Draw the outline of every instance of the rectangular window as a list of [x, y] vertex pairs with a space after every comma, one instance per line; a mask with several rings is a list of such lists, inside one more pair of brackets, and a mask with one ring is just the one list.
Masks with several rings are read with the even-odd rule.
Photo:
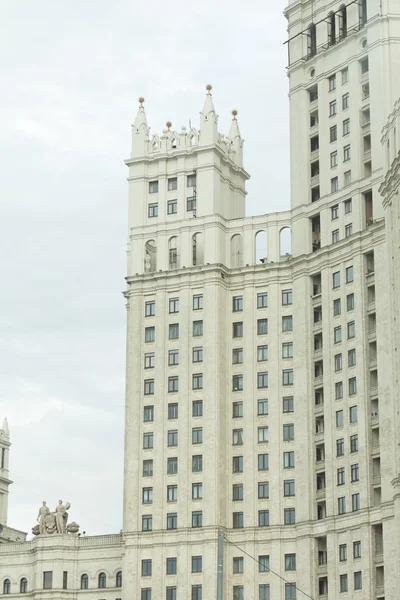
[[357, 463], [351, 465], [351, 482], [355, 482], [359, 481], [359, 464]]
[[244, 600], [244, 587], [242, 586], [234, 586], [233, 589], [233, 600]]
[[354, 559], [361, 558], [361, 541], [357, 541], [353, 542], [353, 557]]
[[152, 301], [147, 301], [145, 304], [145, 317], [155, 316], [155, 302], [154, 300]]
[[258, 526], [262, 527], [267, 526], [269, 526], [269, 510], [259, 510], [258, 513]]
[[172, 377], [168, 377], [168, 393], [178, 392], [179, 388], [179, 383], [178, 376], [170, 376]]
[[146, 449], [152, 449], [153, 447], [153, 433], [151, 432], [149, 433], [144, 433], [143, 436], [143, 448]]
[[293, 358], [293, 342], [285, 342], [287, 343], [282, 343], [282, 358]]
[[243, 472], [243, 456], [234, 456], [232, 460], [232, 467], [233, 473], [239, 473]]
[[335, 126], [330, 127], [330, 141], [331, 143], [336, 141], [337, 139], [337, 125], [333, 125]]
[[143, 577], [146, 576], [151, 576], [152, 574], [152, 560], [150, 559], [143, 559], [141, 562], [141, 574]]
[[358, 493], [354, 494], [352, 494], [352, 511], [358, 511], [360, 508], [360, 494]]
[[171, 447], [178, 446], [178, 430], [169, 430], [168, 433], [168, 447]]
[[335, 177], [331, 179], [331, 193], [334, 193], [338, 191], [339, 189], [338, 177]]
[[351, 436], [350, 437], [350, 452], [357, 452], [358, 450], [358, 435], [356, 434]]
[[203, 400], [196, 400], [192, 402], [192, 416], [195, 417], [199, 417], [203, 416]]
[[141, 588], [141, 600], [152, 600], [152, 592], [151, 588]]
[[199, 362], [203, 362], [203, 347], [194, 347], [192, 350], [192, 362], [195, 363]]
[[192, 428], [192, 444], [202, 444], [203, 440], [203, 429], [200, 427], [196, 427], [198, 428]]
[[243, 296], [236, 296], [232, 298], [232, 308], [233, 312], [243, 311]]
[[342, 126], [343, 124], [343, 136], [345, 136], [349, 134], [350, 132], [350, 120], [349, 118], [344, 120]]
[[243, 390], [243, 375], [234, 375], [232, 378], [232, 387], [233, 391], [239, 391]]
[[332, 231], [332, 244], [338, 243], [340, 239], [339, 234], [339, 229], [335, 229], [337, 230]]
[[194, 573], [201, 573], [202, 571], [202, 556], [192, 556], [192, 563], [191, 572]]
[[259, 572], [268, 572], [269, 570], [269, 566], [270, 562], [269, 555], [259, 555], [258, 560], [259, 568]]
[[172, 349], [174, 350], [169, 350], [168, 357], [168, 365], [171, 366], [178, 365], [179, 363], [179, 350], [177, 349]]
[[195, 187], [196, 185], [196, 175], [194, 174], [187, 176], [187, 187]]
[[344, 146], [343, 149], [343, 161], [345, 162], [351, 159], [351, 148], [349, 143], [348, 145]]
[[352, 235], [352, 223], [348, 223], [350, 224], [345, 225], [345, 236], [346, 238]]
[[330, 167], [332, 168], [337, 166], [338, 162], [338, 155], [337, 151], [335, 151], [330, 154]]
[[264, 471], [269, 469], [269, 455], [266, 453], [262, 454], [258, 454], [258, 471]]
[[192, 389], [195, 390], [203, 389], [203, 374], [201, 373], [197, 373], [192, 375]]
[[346, 498], [344, 497], [340, 497], [337, 499], [338, 505], [338, 514], [345, 514], [346, 512]]
[[358, 419], [357, 412], [357, 406], [353, 406], [349, 408], [349, 415], [350, 423], [356, 423]]
[[341, 593], [349, 591], [348, 590], [348, 585], [347, 574], [341, 574], [340, 577], [340, 591]]
[[339, 326], [334, 328], [334, 343], [340, 343], [342, 339], [341, 328], [341, 326]]
[[296, 600], [296, 583], [285, 583], [285, 600]]
[[296, 554], [285, 554], [285, 571], [292, 571], [296, 570]]
[[233, 573], [235, 574], [239, 574], [243, 573], [244, 569], [244, 561], [243, 557], [234, 557], [233, 560]]
[[339, 287], [340, 285], [340, 272], [338, 271], [339, 272], [334, 272], [332, 276], [333, 282], [333, 287], [334, 289]]
[[339, 410], [337, 411], [336, 412], [336, 427], [342, 427], [344, 426], [343, 411], [344, 410]]
[[290, 451], [288, 452], [284, 452], [283, 455], [283, 464], [284, 468], [294, 468], [295, 464], [295, 458], [294, 451]]
[[286, 525], [290, 525], [295, 524], [296, 520], [295, 519], [295, 508], [285, 508], [284, 511], [284, 524]]
[[233, 402], [232, 407], [232, 417], [234, 418], [238, 418], [243, 417], [243, 402], [241, 401], [236, 401], [238, 402]]
[[260, 362], [267, 361], [268, 359], [268, 346], [266, 345], [262, 345], [257, 347], [257, 361]]
[[166, 572], [168, 575], [172, 575], [177, 573], [177, 558], [175, 557], [171, 557], [166, 559]]
[[265, 499], [269, 498], [269, 483], [267, 482], [259, 482], [258, 485], [258, 498], [261, 499]]
[[154, 352], [150, 353], [146, 353], [145, 356], [145, 369], [152, 368], [154, 368], [155, 364], [155, 356]]
[[187, 197], [186, 202], [186, 209], [188, 212], [192, 211], [196, 211], [196, 197], [194, 196], [190, 196], [192, 197]]
[[257, 388], [259, 389], [263, 389], [268, 388], [268, 372], [261, 372], [257, 374]]
[[243, 484], [234, 484], [232, 487], [232, 497], [233, 501], [239, 501], [243, 500]]
[[329, 116], [331, 117], [335, 115], [336, 115], [337, 111], [337, 104], [336, 100], [332, 100], [329, 104]]
[[52, 571], [44, 571], [43, 574], [43, 589], [52, 589], [53, 573]]
[[243, 429], [234, 429], [232, 432], [232, 445], [243, 445]]
[[195, 337], [202, 336], [203, 334], [203, 321], [201, 320], [197, 321], [193, 321], [193, 336]]
[[283, 427], [283, 441], [293, 441], [294, 439], [294, 424], [284, 424]]
[[171, 199], [173, 200], [168, 200], [167, 205], [167, 213], [168, 215], [173, 214], [177, 214], [177, 200], [175, 199]]
[[283, 397], [283, 412], [285, 413], [290, 412], [294, 412], [294, 400], [293, 396], [289, 396], [291, 397]]
[[318, 88], [316, 84], [315, 86], [314, 86], [308, 90], [309, 95], [309, 99], [310, 103], [311, 103], [318, 99]]
[[293, 385], [293, 369], [286, 369], [282, 371], [282, 383], [284, 386], [287, 385]]
[[342, 370], [342, 354], [336, 354], [334, 358], [335, 372]]
[[193, 455], [192, 458], [192, 472], [202, 472], [202, 455]]
[[344, 186], [348, 186], [352, 183], [351, 170], [349, 170], [344, 173]]
[[168, 406], [168, 419], [170, 420], [177, 419], [178, 417], [178, 404], [176, 403], [169, 403]]
[[235, 338], [239, 338], [243, 337], [243, 322], [234, 322], [233, 325], [233, 337]]
[[202, 600], [202, 585], [192, 585], [191, 598], [191, 600]]
[[144, 460], [143, 463], [143, 475], [144, 477], [148, 477], [153, 475], [153, 460]]
[[234, 512], [233, 515], [233, 528], [235, 529], [244, 527], [244, 513], [242, 512]]
[[354, 294], [348, 294], [346, 298], [347, 311], [351, 311], [354, 310]]
[[257, 307], [258, 309], [263, 308], [267, 308], [268, 306], [268, 296], [267, 292], [262, 292], [257, 294]]
[[152, 531], [152, 515], [143, 515], [142, 518], [142, 531]]
[[146, 327], [145, 330], [145, 342], [154, 342], [155, 340], [155, 327]]
[[331, 207], [331, 220], [336, 220], [339, 216], [339, 206], [337, 205], [335, 205]]
[[288, 305], [292, 305], [292, 289], [285, 289], [287, 290], [282, 290], [282, 305], [284, 306]]
[[336, 441], [336, 455], [337, 457], [344, 456], [344, 439], [342, 438], [337, 440]]
[[362, 572], [360, 571], [356, 572], [354, 572], [354, 590], [361, 590], [362, 588]]
[[295, 496], [295, 480], [291, 479], [292, 480], [284, 480], [284, 496], [286, 497], [290, 497]]
[[345, 483], [345, 468], [343, 467], [341, 467], [337, 469], [337, 484], [338, 486], [346, 484]]
[[333, 300], [333, 312], [334, 316], [337, 316], [341, 314], [341, 300], [340, 298]]
[[346, 268], [346, 283], [350, 283], [354, 281], [354, 275], [353, 266], [350, 266]]
[[167, 516], [167, 529], [169, 530], [173, 530], [177, 529], [177, 513], [168, 513]]
[[166, 600], [176, 600], [176, 592], [177, 588], [174, 586], [167, 586], [166, 589]]
[[202, 483], [193, 483], [192, 486], [192, 498], [193, 500], [202, 499]]
[[347, 561], [347, 545], [345, 544], [340, 544], [339, 547], [339, 560], [340, 562], [344, 562]]
[[270, 584], [259, 584], [259, 593], [258, 600], [270, 600]]
[[199, 310], [203, 309], [203, 296], [202, 294], [200, 295], [193, 295], [193, 310]]
[[169, 502], [173, 502], [177, 501], [177, 485], [170, 485], [168, 486], [167, 487], [167, 501]]
[[154, 379], [149, 379], [144, 381], [144, 395], [153, 395], [154, 393]]
[[267, 426], [260, 426], [262, 427], [258, 427], [258, 443], [264, 443], [269, 441], [269, 430]]
[[154, 419], [154, 406], [145, 406], [144, 409], [144, 419], [143, 417], [144, 422], [152, 422]]
[[158, 181], [152, 181], [150, 182], [149, 183], [149, 192], [150, 194], [154, 193], [158, 193]]
[[352, 321], [347, 323], [347, 338], [350, 339], [354, 338], [355, 336], [355, 321]]
[[329, 91], [332, 91], [336, 89], [336, 76], [335, 74], [329, 77], [328, 78], [328, 87]]
[[283, 316], [282, 319], [282, 331], [285, 332], [289, 332], [293, 330], [293, 320], [292, 315], [288, 315], [290, 316]]
[[243, 348], [234, 348], [232, 352], [232, 364], [242, 364], [243, 362]]
[[179, 324], [175, 323], [169, 325], [169, 338], [170, 340], [179, 338]]
[[179, 311], [179, 298], [170, 298], [169, 301], [169, 313], [178, 313]]
[[349, 93], [346, 93], [342, 95], [342, 110], [345, 110], [349, 108]]
[[259, 335], [263, 335], [268, 333], [268, 319], [258, 319], [257, 322], [257, 334]]
[[349, 199], [344, 201], [344, 210], [345, 214], [348, 214], [352, 212], [352, 199]]
[[172, 191], [177, 189], [177, 178], [175, 177], [173, 178], [169, 178], [168, 181], [168, 191]]
[[257, 402], [257, 415], [260, 416], [264, 415], [268, 415], [268, 399], [259, 399]]
[[348, 83], [349, 79], [349, 73], [348, 68], [346, 68], [341, 71], [342, 77], [342, 85]]

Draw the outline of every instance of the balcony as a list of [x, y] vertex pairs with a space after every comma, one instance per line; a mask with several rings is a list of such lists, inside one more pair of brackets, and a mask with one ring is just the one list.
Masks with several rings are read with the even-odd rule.
[[310, 178], [310, 183], [311, 187], [313, 187], [319, 184], [320, 181], [320, 177], [319, 173]]
[[372, 448], [372, 457], [379, 457], [380, 455], [380, 446], [378, 445], [374, 445]]
[[377, 357], [375, 354], [374, 356], [370, 356], [369, 361], [369, 368], [372, 369], [376, 369], [377, 367]]
[[316, 499], [319, 500], [324, 500], [326, 497], [326, 488], [321, 488], [323, 489], [318, 489], [316, 492]]
[[370, 134], [370, 121], [367, 121], [369, 122], [363, 124], [362, 127], [362, 133], [363, 135], [367, 135]]
[[371, 159], [371, 149], [365, 151], [363, 155], [363, 161], [366, 162], [370, 161]]
[[375, 282], [375, 274], [373, 270], [371, 271], [367, 271], [366, 276], [366, 282], [368, 286], [374, 284]]
[[324, 411], [324, 403], [322, 402], [318, 404], [315, 404], [315, 414], [316, 416], [321, 415], [323, 415]]
[[375, 563], [383, 563], [383, 561], [384, 559], [382, 550], [380, 550], [375, 556]]
[[367, 303], [367, 313], [371, 313], [375, 312], [376, 307], [375, 305], [375, 301], [371, 301]]
[[381, 484], [381, 476], [380, 474], [378, 475], [373, 475], [373, 485], [376, 486], [380, 486]]

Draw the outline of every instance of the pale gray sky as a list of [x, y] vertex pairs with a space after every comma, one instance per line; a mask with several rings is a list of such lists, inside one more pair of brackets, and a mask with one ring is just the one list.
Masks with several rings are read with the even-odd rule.
[[11, 487], [8, 525], [30, 531], [42, 499], [54, 508], [59, 498], [71, 502], [70, 518], [77, 521], [88, 534], [115, 532], [122, 528], [122, 493], [125, 339], [124, 277], [127, 228], [127, 170], [122, 161], [130, 152], [130, 126], [136, 113], [138, 95], [145, 95], [147, 116], [152, 133], [161, 132], [169, 119], [177, 129], [190, 120], [197, 127], [207, 82], [211, 84], [221, 132], [228, 133], [232, 109], [237, 108], [241, 132], [245, 140], [245, 168], [250, 172], [248, 214], [286, 210], [289, 206], [289, 148], [286, 61], [286, 21], [282, 14], [286, 0], [207, 0], [197, 3], [180, 0], [144, 2], [137, 0], [2, 0], [0, 4], [0, 70], [2, 74], [0, 104], [0, 265], [1, 287], [0, 334], [0, 420], [7, 415], [12, 435], [11, 478], [16, 482]]

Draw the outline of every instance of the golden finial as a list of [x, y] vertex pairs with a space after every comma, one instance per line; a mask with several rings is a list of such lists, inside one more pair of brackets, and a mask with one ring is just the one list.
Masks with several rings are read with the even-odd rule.
[[170, 130], [170, 129], [172, 125], [172, 124], [169, 120], [168, 122], [167, 120], [166, 125], [168, 129], [169, 132]]
[[208, 84], [206, 87], [207, 93], [207, 95], [211, 95], [212, 85]]
[[233, 111], [232, 109], [233, 120], [237, 120], [236, 117], [238, 113], [238, 112], [235, 108]]
[[139, 97], [139, 100], [138, 98], [140, 105], [140, 107], [143, 107], [143, 104], [145, 100], [144, 97]]

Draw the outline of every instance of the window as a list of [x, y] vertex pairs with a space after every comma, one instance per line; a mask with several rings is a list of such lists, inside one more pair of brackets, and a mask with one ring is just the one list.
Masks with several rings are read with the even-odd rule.
[[333, 125], [335, 126], [330, 127], [330, 141], [331, 143], [336, 141], [337, 139], [337, 125]]
[[353, 266], [350, 266], [346, 268], [346, 283], [350, 283], [354, 281], [354, 277]]
[[169, 301], [169, 313], [178, 313], [179, 311], [179, 298], [170, 298]]
[[265, 526], [269, 526], [269, 510], [259, 510], [258, 513], [258, 526], [262, 527]]
[[178, 458], [176, 457], [169, 457], [167, 460], [167, 470], [168, 474], [177, 474], [178, 472]]
[[242, 364], [243, 362], [243, 348], [234, 348], [232, 352], [232, 363], [235, 364]]
[[331, 168], [336, 167], [338, 163], [338, 155], [337, 151], [335, 151], [330, 154], [330, 164]]
[[101, 588], [106, 588], [106, 574], [103, 572], [99, 574], [98, 579], [98, 587]]
[[318, 99], [318, 88], [316, 84], [315, 86], [314, 86], [308, 90], [309, 95], [309, 99], [310, 103], [311, 103]]
[[268, 584], [259, 584], [259, 595], [258, 600], [270, 600], [270, 585]]
[[259, 572], [268, 572], [269, 570], [269, 563], [270, 565], [269, 555], [259, 555], [258, 560], [259, 568]]
[[340, 298], [333, 300], [333, 312], [334, 316], [337, 316], [341, 314], [341, 300]]
[[145, 342], [153, 342], [155, 339], [155, 327], [146, 327], [145, 330]]
[[350, 339], [354, 338], [355, 336], [355, 321], [351, 321], [347, 323], [347, 338]]
[[243, 429], [234, 429], [232, 432], [232, 445], [243, 445]]
[[349, 410], [349, 415], [350, 423], [354, 423], [357, 422], [358, 418], [357, 413], [357, 406], [351, 406]]
[[186, 209], [188, 212], [191, 211], [195, 211], [196, 209], [196, 197], [194, 196], [190, 197], [187, 197], [186, 202]]
[[152, 181], [150, 182], [149, 183], [149, 192], [150, 194], [154, 193], [158, 193], [158, 181]]
[[338, 243], [340, 238], [339, 237], [339, 229], [335, 229], [337, 230], [332, 231], [332, 244]]
[[337, 111], [337, 104], [336, 100], [332, 100], [329, 104], [329, 116], [331, 117], [335, 115], [336, 115]]
[[243, 472], [243, 456], [236, 456], [232, 458], [232, 463], [233, 469], [232, 467], [233, 473]]
[[145, 304], [145, 317], [155, 316], [155, 301], [147, 301]]
[[169, 366], [179, 365], [179, 350], [177, 349], [172, 349], [174, 350], [169, 350], [168, 357], [168, 362]]
[[202, 600], [202, 585], [192, 585], [192, 587], [191, 600]]
[[332, 276], [333, 282], [333, 288], [338, 288], [340, 285], [340, 272], [338, 271], [339, 272], [334, 272]]
[[345, 110], [349, 108], [349, 93], [344, 93], [346, 94], [342, 95], [342, 110]]
[[11, 583], [10, 579], [5, 579], [3, 583], [3, 594], [10, 594], [11, 592]]
[[236, 296], [232, 298], [232, 308], [233, 312], [243, 311], [243, 296]]
[[268, 319], [258, 319], [257, 322], [257, 334], [259, 335], [263, 335], [268, 333]]
[[153, 395], [154, 393], [154, 379], [149, 379], [144, 381], [144, 395]]
[[294, 478], [289, 480], [284, 480], [284, 496], [286, 497], [290, 497], [295, 496], [295, 482]]
[[177, 179], [176, 177], [174, 178], [169, 178], [168, 181], [168, 191], [176, 190], [177, 188]]
[[334, 342], [335, 344], [341, 342], [342, 338], [341, 331], [341, 326], [339, 326], [334, 328]]
[[347, 311], [351, 311], [354, 310], [354, 294], [348, 294], [346, 298]]
[[347, 592], [348, 590], [348, 585], [347, 574], [341, 574], [340, 577], [340, 592]]
[[296, 584], [294, 583], [285, 583], [285, 600], [296, 600]]
[[282, 304], [283, 306], [288, 305], [292, 305], [292, 289], [287, 289], [282, 291]]
[[284, 424], [283, 427], [283, 440], [286, 441], [293, 441], [294, 439], [294, 424]]
[[233, 412], [232, 417], [235, 418], [239, 418], [243, 416], [243, 402], [241, 401], [236, 401], [238, 402], [233, 402], [232, 408], [233, 406], [232, 414]]
[[177, 573], [177, 558], [175, 557], [171, 557], [166, 559], [166, 571], [167, 575], [172, 575]]
[[202, 389], [203, 387], [203, 374], [201, 373], [197, 373], [192, 375], [192, 389], [195, 390]]
[[233, 325], [233, 336], [234, 338], [243, 337], [243, 322], [234, 322]]
[[52, 589], [53, 572], [51, 571], [44, 571], [43, 574], [43, 588], [46, 589]]
[[192, 573], [201, 573], [202, 571], [202, 556], [192, 556], [192, 567], [191, 569]]
[[358, 493], [354, 494], [352, 494], [352, 511], [358, 511], [360, 508], [360, 494]]
[[264, 443], [269, 441], [269, 430], [267, 426], [261, 426], [263, 427], [258, 427], [258, 443]]
[[267, 482], [259, 482], [258, 485], [258, 498], [260, 499], [264, 499], [269, 498], [269, 483]]
[[291, 342], [287, 342], [282, 344], [282, 358], [293, 358], [293, 343]]
[[193, 455], [192, 458], [192, 472], [202, 472], [202, 455]]
[[192, 428], [192, 444], [201, 444], [203, 440], [203, 429], [200, 427], [196, 427], [198, 428]]
[[284, 413], [289, 412], [294, 412], [294, 400], [293, 396], [289, 396], [291, 397], [283, 397], [283, 411]]
[[168, 215], [173, 214], [177, 214], [177, 201], [176, 199], [172, 199], [167, 201], [167, 213]]
[[355, 482], [359, 481], [359, 464], [357, 463], [351, 465], [351, 482]]
[[177, 590], [176, 586], [167, 586], [166, 589], [166, 600], [176, 600], [176, 590]]
[[268, 372], [261, 372], [257, 374], [257, 388], [260, 389], [268, 388]]
[[339, 188], [338, 181], [338, 177], [335, 177], [331, 179], [331, 193], [333, 193], [337, 192]]
[[178, 376], [171, 376], [169, 377], [168, 378], [168, 393], [178, 392], [179, 387], [179, 383]]
[[177, 501], [177, 485], [168, 485], [167, 488], [167, 501], [169, 502], [173, 502]]
[[345, 544], [340, 544], [339, 547], [339, 560], [340, 562], [344, 562], [347, 561], [347, 545]]
[[344, 185], [346, 186], [350, 185], [352, 181], [351, 176], [351, 170], [349, 170], [344, 173]]
[[342, 370], [342, 354], [336, 354], [334, 358], [335, 371], [339, 371]]
[[168, 419], [177, 419], [178, 417], [178, 403], [176, 402], [170, 402], [172, 403], [168, 404]]
[[336, 455], [337, 457], [344, 456], [344, 439], [342, 438], [337, 440], [336, 441]]
[[[24, 576], [20, 581], [20, 593], [27, 593], [28, 589], [28, 583], [26, 578]], [[87, 589], [88, 585], [84, 588], [82, 586], [82, 578], [85, 576], [88, 583], [88, 576], [86, 575], [82, 575], [81, 580], [81, 589], [86, 589]]]
[[202, 499], [202, 483], [193, 483], [192, 486], [192, 498], [193, 500], [198, 499]]
[[171, 447], [178, 446], [178, 430], [168, 430], [168, 447]]
[[358, 590], [362, 589], [362, 572], [360, 571], [356, 572], [354, 572], [354, 590]]
[[290, 316], [283, 316], [282, 319], [282, 331], [285, 332], [289, 332], [293, 330], [293, 322], [292, 315], [288, 315]]
[[144, 409], [144, 422], [150, 422], [154, 420], [154, 406], [145, 406]]
[[285, 571], [291, 571], [296, 570], [296, 554], [285, 554]]
[[348, 223], [350, 224], [345, 225], [345, 236], [346, 238], [352, 235], [352, 223]]
[[244, 569], [244, 561], [243, 557], [234, 557], [233, 560], [233, 573], [236, 574], [243, 573]]
[[350, 437], [350, 452], [357, 452], [358, 450], [358, 435], [356, 434], [351, 436]]
[[169, 339], [178, 339], [179, 337], [179, 324], [175, 323], [176, 324], [170, 324], [169, 327]]
[[268, 415], [268, 399], [259, 399], [257, 402], [257, 415], [260, 416], [264, 415]]
[[284, 462], [283, 460], [284, 466], [284, 468], [293, 468], [295, 465], [295, 458], [294, 451], [290, 451], [288, 452], [284, 452], [283, 454]]
[[346, 512], [346, 501], [345, 497], [340, 497], [337, 499], [338, 503], [338, 514], [345, 514]]
[[334, 220], [338, 218], [339, 216], [339, 209], [338, 205], [334, 205], [336, 206], [331, 207], [331, 220]]
[[143, 448], [145, 449], [149, 449], [153, 448], [153, 433], [151, 432], [149, 433], [144, 433], [143, 436]]
[[262, 292], [257, 294], [257, 307], [258, 309], [263, 308], [267, 308], [268, 306], [268, 293], [266, 292]]
[[152, 574], [152, 560], [150, 559], [142, 559], [141, 564], [141, 574], [143, 577], [146, 576], [151, 576]]
[[203, 416], [203, 401], [201, 400], [197, 400], [192, 402], [192, 416], [195, 417], [199, 417]]
[[187, 176], [187, 187], [195, 187], [196, 185], [196, 174], [192, 174]]
[[145, 477], [152, 476], [153, 474], [153, 460], [144, 460], [143, 463], [143, 476]]
[[234, 586], [233, 589], [233, 600], [244, 600], [244, 587], [242, 586]]
[[345, 483], [345, 468], [343, 467], [341, 467], [337, 469], [337, 485], [344, 485]]
[[269, 469], [269, 455], [266, 453], [262, 454], [258, 454], [258, 471], [264, 471]]
[[343, 151], [343, 161], [345, 162], [351, 159], [351, 148], [349, 143], [348, 145], [344, 146]]
[[287, 525], [295, 524], [295, 508], [285, 508], [284, 511], [284, 524]]
[[353, 557], [354, 559], [361, 558], [361, 541], [357, 541], [353, 542]]
[[268, 359], [268, 346], [266, 345], [262, 345], [257, 347], [257, 358], [258, 362], [267, 361]]
[[282, 383], [284, 386], [287, 385], [293, 385], [293, 369], [286, 369], [282, 371]]
[[194, 347], [192, 351], [192, 359], [193, 363], [199, 362], [203, 362], [203, 347]]
[[342, 85], [348, 83], [349, 79], [349, 73], [348, 68], [346, 68], [341, 71], [342, 77]]
[[235, 529], [244, 527], [244, 513], [242, 512], [234, 512], [233, 515], [233, 528]]
[[167, 530], [172, 530], [177, 529], [177, 513], [167, 513]]
[[152, 353], [146, 353], [145, 356], [145, 369], [152, 368], [154, 368], [155, 364], [155, 356], [154, 352]]
[[199, 310], [203, 309], [203, 295], [201, 294], [202, 295], [196, 294], [198, 295], [193, 295], [193, 310]]
[[233, 484], [232, 489], [232, 497], [233, 501], [239, 501], [243, 500], [243, 484]]
[[243, 390], [243, 375], [234, 375], [232, 378], [232, 387], [233, 391], [239, 391]]
[[336, 427], [343, 427], [344, 423], [343, 416], [343, 410], [339, 410], [337, 411], [336, 412]]
[[152, 596], [152, 592], [151, 588], [141, 588], [141, 600], [151, 600]]
[[204, 335], [203, 334], [203, 321], [201, 320], [197, 321], [193, 321], [193, 336], [195, 337]]
[[350, 133], [350, 119], [348, 118], [342, 121], [344, 122], [342, 124], [343, 128], [343, 136], [349, 135]]
[[335, 74], [329, 77], [328, 78], [328, 85], [329, 91], [332, 91], [336, 89], [336, 76]]

